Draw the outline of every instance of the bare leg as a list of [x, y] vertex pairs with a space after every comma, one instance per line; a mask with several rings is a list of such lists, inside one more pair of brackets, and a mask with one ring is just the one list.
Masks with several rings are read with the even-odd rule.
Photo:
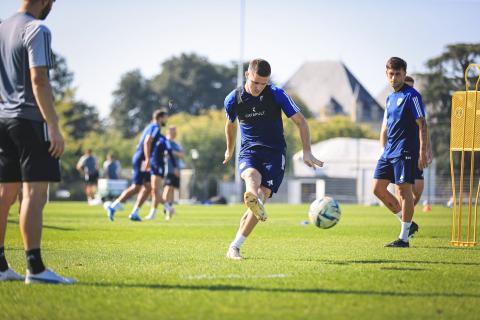
[[175, 188], [174, 187], [170, 185], [166, 185], [164, 188], [163, 197], [165, 201], [166, 202], [173, 203], [174, 196], [174, 192]]
[[421, 198], [424, 188], [424, 180], [420, 179], [416, 179], [418, 180], [415, 180], [415, 184], [413, 186], [413, 193], [414, 205], [417, 205], [419, 202]]
[[[251, 211], [252, 210], [248, 209], [247, 210], [242, 218], [240, 222], [240, 225], [237, 233], [239, 233], [244, 236], [248, 237], [255, 227], [259, 221]], [[271, 192], [270, 190], [264, 187], [260, 187], [262, 193], [264, 194], [263, 201], [265, 203], [269, 197]]]
[[7, 225], [7, 221], [9, 210], [11, 205], [15, 203], [21, 184], [18, 181], [13, 183], [0, 183], [0, 247], [4, 246], [5, 237]]
[[374, 193], [376, 197], [380, 199], [390, 211], [395, 214], [403, 209], [402, 208], [399, 202], [387, 189], [387, 188], [390, 182], [389, 180], [381, 179], [376, 179], [374, 185]]
[[162, 196], [163, 178], [159, 176], [153, 175], [151, 177], [151, 182], [152, 186], [151, 190], [152, 202], [151, 206], [152, 210], [157, 208], [159, 203], [164, 203]]
[[412, 189], [412, 184], [406, 183], [405, 183], [398, 185], [399, 187], [402, 210], [402, 221], [405, 222], [411, 222], [413, 217], [414, 209], [414, 203]]
[[141, 185], [131, 184], [128, 188], [124, 190], [120, 196], [114, 201], [117, 202], [117, 201], [122, 203], [129, 199], [130, 197], [139, 191], [140, 191]]
[[48, 182], [25, 182], [23, 185], [23, 198], [21, 207], [20, 222], [20, 229], [22, 234], [25, 250], [37, 249], [40, 248], [42, 231], [43, 209], [46, 203], [47, 198]]
[[138, 195], [135, 203], [135, 207], [140, 208], [143, 204], [148, 198], [151, 192], [151, 187], [150, 183], [145, 183]]

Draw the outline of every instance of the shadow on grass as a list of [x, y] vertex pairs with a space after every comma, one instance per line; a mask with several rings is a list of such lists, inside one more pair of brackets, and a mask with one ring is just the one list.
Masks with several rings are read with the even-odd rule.
[[[55, 230], [64, 231], [73, 231], [76, 229], [70, 228], [62, 227], [47, 225], [43, 225], [43, 228]], [[19, 224], [18, 220], [7, 219], [8, 223], [14, 224], [18, 225]]]
[[441, 261], [425, 261], [403, 260], [387, 260], [380, 259], [376, 260], [357, 260], [335, 261], [320, 261], [326, 264], [342, 265], [359, 264], [395, 264], [402, 263], [415, 264], [430, 264], [449, 265], [453, 265], [476, 266], [480, 266], [480, 263], [470, 262], [463, 262]]
[[267, 288], [246, 286], [226, 285], [192, 285], [170, 284], [138, 284], [98, 283], [83, 283], [81, 282], [76, 285], [99, 287], [130, 289], [134, 288], [139, 289], [174, 290], [198, 291], [227, 292], [255, 292], [280, 293], [321, 294], [353, 295], [370, 296], [406, 297], [423, 297], [428, 298], [432, 297], [439, 298], [443, 297], [450, 298], [480, 298], [480, 294], [465, 293], [437, 292], [407, 292], [385, 291], [363, 290], [354, 290], [318, 288]]

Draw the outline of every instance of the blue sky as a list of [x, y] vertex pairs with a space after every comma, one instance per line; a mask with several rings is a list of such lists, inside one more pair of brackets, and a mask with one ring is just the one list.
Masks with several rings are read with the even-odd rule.
[[[278, 0], [246, 0], [245, 59], [262, 57], [272, 62], [273, 78], [279, 83], [284, 83], [305, 61], [328, 60], [342, 60], [374, 97], [386, 84], [384, 71], [385, 61], [391, 56], [400, 56], [407, 60], [410, 72], [422, 71], [426, 60], [441, 53], [446, 44], [461, 42], [480, 42], [478, 15], [480, 11], [480, 0], [410, 0], [396, 1], [378, 0], [348, 1], [298, 0], [294, 1]], [[170, 57], [185, 52], [194, 52], [207, 57], [214, 63], [227, 63], [239, 58], [239, 16], [240, 0], [179, 0], [175, 1], [145, 0], [128, 1], [120, 0], [86, 0], [76, 1], [58, 0], [46, 22], [53, 33], [53, 49], [66, 57], [70, 69], [74, 72], [78, 98], [98, 107], [102, 115], [108, 115], [111, 102], [111, 95], [123, 73], [138, 67], [147, 78], [159, 72], [161, 62]], [[0, 18], [4, 19], [17, 10], [20, 0], [0, 0]]]

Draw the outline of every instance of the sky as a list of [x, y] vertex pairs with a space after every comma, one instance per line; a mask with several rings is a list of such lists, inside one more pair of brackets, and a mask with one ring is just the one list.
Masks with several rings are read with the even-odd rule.
[[[480, 0], [407, 0], [399, 1], [377, 0], [295, 0], [246, 0], [244, 61], [261, 56], [272, 64], [272, 77], [276, 83], [284, 84], [305, 61], [341, 60], [374, 97], [386, 86], [385, 63], [390, 56], [399, 56], [406, 59], [410, 73], [425, 71], [424, 63], [430, 58], [441, 54], [446, 45], [460, 42], [473, 43], [480, 42], [478, 14], [480, 10]], [[133, 1], [115, 0], [58, 0], [45, 23], [51, 30], [53, 35], [52, 46], [54, 51], [64, 56], [75, 77], [76, 98], [96, 106], [104, 118], [109, 114], [113, 93], [123, 73], [139, 68], [147, 79], [160, 72], [161, 63], [170, 57], [193, 52], [206, 57], [212, 62], [227, 64], [240, 58], [240, 0], [178, 0], [174, 1], [158, 0], [137, 0]], [[17, 10], [21, 0], [0, 0], [0, 19], [5, 19]]]

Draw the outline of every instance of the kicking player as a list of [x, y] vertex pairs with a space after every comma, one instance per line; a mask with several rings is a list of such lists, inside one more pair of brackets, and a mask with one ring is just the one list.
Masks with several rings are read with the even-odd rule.
[[152, 199], [150, 213], [145, 219], [148, 220], [152, 220], [156, 218], [158, 204], [164, 204], [164, 211], [170, 213], [172, 209], [163, 197], [163, 193], [165, 170], [165, 154], [167, 153], [170, 161], [173, 163], [175, 175], [178, 175], [177, 162], [174, 157], [171, 146], [166, 137], [160, 134], [159, 138], [153, 147], [150, 160], [150, 167], [152, 191], [151, 190]]
[[227, 258], [235, 260], [243, 259], [240, 253], [241, 246], [257, 224], [259, 220], [264, 221], [268, 218], [263, 205], [272, 194], [277, 192], [284, 177], [286, 144], [283, 133], [282, 112], [294, 121], [298, 128], [302, 142], [304, 163], [310, 167], [323, 166], [323, 162], [315, 158], [311, 152], [310, 135], [307, 122], [291, 98], [281, 89], [273, 85], [268, 84], [271, 72], [271, 68], [268, 62], [262, 59], [254, 59], [249, 64], [248, 69], [245, 73], [246, 82], [244, 86], [234, 90], [225, 98], [225, 106], [227, 117], [225, 128], [227, 146], [223, 163], [226, 164], [233, 157], [237, 130], [236, 118], [239, 120], [241, 132], [241, 142], [238, 169], [246, 186], [244, 199], [247, 209], [240, 221], [240, 225], [236, 235], [227, 252]]
[[[64, 139], [60, 131], [58, 118], [54, 108], [53, 94], [49, 78], [49, 69], [53, 68], [53, 55], [51, 49], [51, 32], [43, 23], [52, 8], [54, 0], [23, 0], [18, 12], [0, 23], [0, 206], [0, 281], [11, 280], [24, 280], [28, 284], [38, 283], [71, 284], [77, 282], [73, 279], [65, 278], [45, 267], [41, 255], [41, 244], [43, 209], [46, 203], [49, 183], [61, 181], [59, 159], [64, 151]], [[27, 270], [25, 279], [10, 268], [5, 257], [4, 245], [9, 209], [19, 192], [19, 188], [23, 188], [23, 199], [21, 203], [19, 223], [26, 255]]]
[[144, 130], [139, 141], [135, 152], [132, 158], [132, 166], [133, 170], [132, 179], [132, 184], [126, 189], [122, 193], [118, 198], [105, 208], [109, 219], [113, 222], [116, 210], [120, 209], [123, 203], [136, 193], [139, 192], [136, 202], [130, 215], [129, 214], [129, 219], [133, 221], [142, 221], [138, 214], [142, 205], [148, 197], [151, 192], [150, 175], [150, 158], [152, 145], [155, 145], [160, 136], [160, 126], [165, 125], [168, 117], [168, 113], [164, 108], [153, 112], [152, 117], [152, 121]]
[[[375, 180], [374, 187], [374, 194], [393, 212], [399, 216], [401, 211], [402, 223], [401, 231], [397, 240], [387, 244], [386, 247], [409, 247], [409, 236], [418, 230], [418, 226], [413, 222], [414, 202], [412, 188], [417, 170], [422, 170], [428, 166], [427, 157], [427, 127], [423, 105], [420, 94], [413, 88], [405, 84], [407, 65], [403, 58], [393, 57], [386, 62], [386, 75], [394, 91], [388, 96], [386, 105], [387, 135], [384, 151], [377, 164], [374, 175]], [[386, 189], [390, 182], [395, 183], [399, 190], [400, 202]]]

